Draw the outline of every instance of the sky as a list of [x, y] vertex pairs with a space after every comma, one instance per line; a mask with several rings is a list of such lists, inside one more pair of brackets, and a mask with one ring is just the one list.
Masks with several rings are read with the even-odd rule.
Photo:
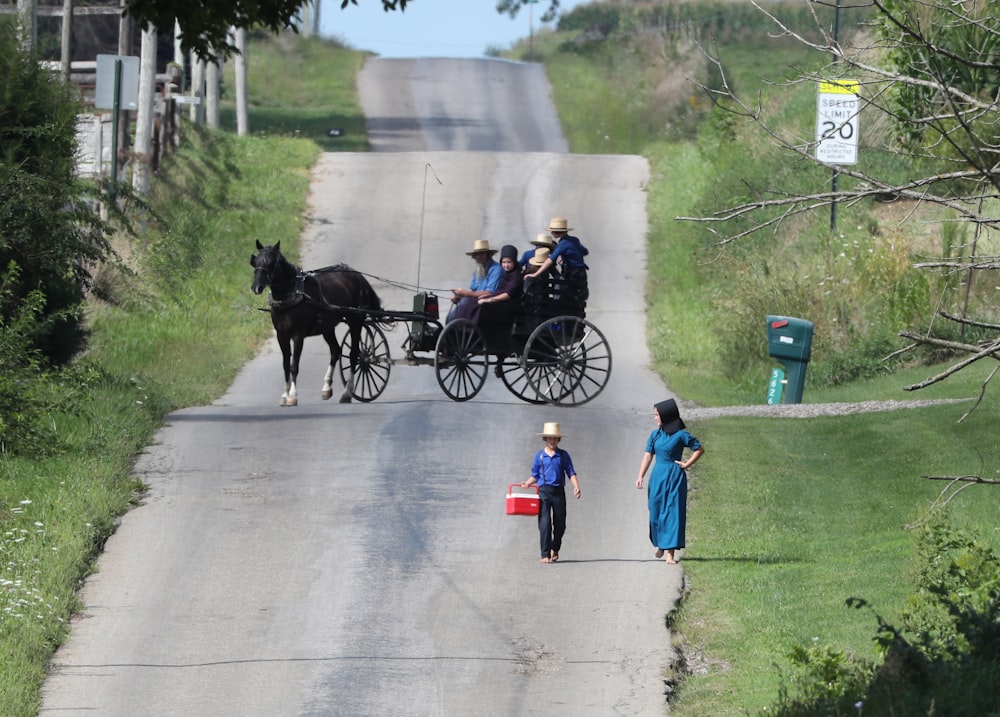
[[[385, 58], [436, 57], [483, 57], [488, 48], [507, 49], [517, 41], [545, 28], [553, 29], [554, 23], [542, 24], [539, 19], [548, 4], [545, 0], [521, 10], [515, 19], [496, 13], [496, 0], [410, 0], [405, 11], [384, 12], [381, 0], [362, 0], [341, 10], [341, 0], [322, 0], [319, 18], [321, 36], [339, 39], [354, 49], [372, 51]], [[561, 11], [565, 12], [588, 0], [560, 0]]]

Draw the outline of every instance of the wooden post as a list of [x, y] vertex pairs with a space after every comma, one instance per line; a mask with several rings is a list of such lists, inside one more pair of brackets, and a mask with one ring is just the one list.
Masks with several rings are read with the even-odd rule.
[[[118, 130], [114, 139], [114, 146], [113, 150], [123, 163], [127, 158], [130, 130], [130, 117], [128, 109], [121, 109], [119, 113], [117, 126]], [[130, 17], [123, 13], [119, 23], [118, 56], [129, 56], [131, 51], [133, 23]], [[121, 7], [124, 12], [126, 5], [126, 0], [121, 0]], [[117, 181], [117, 177], [112, 177], [112, 181]]]
[[73, 16], [73, 0], [63, 0], [63, 12], [61, 22], [61, 41], [60, 45], [61, 53], [60, 59], [63, 78], [66, 82], [70, 82], [72, 57], [72, 38]]
[[191, 59], [191, 82], [190, 91], [192, 95], [201, 98], [201, 103], [191, 105], [189, 115], [190, 119], [195, 125], [200, 126], [204, 124], [205, 118], [205, 85], [206, 63], [197, 57], [192, 52]]
[[219, 108], [220, 94], [220, 84], [221, 74], [219, 60], [206, 63], [205, 80], [206, 87], [205, 94], [205, 121], [207, 126], [213, 128], [218, 128], [220, 124]]
[[235, 28], [235, 45], [238, 51], [234, 59], [234, 68], [236, 103], [237, 136], [245, 136], [249, 133], [248, 120], [247, 75], [247, 32], [245, 28]]
[[132, 187], [141, 194], [148, 193], [152, 168], [153, 123], [156, 82], [157, 44], [157, 32], [154, 27], [142, 31], [142, 37], [138, 103], [136, 124], [135, 145], [132, 160]]

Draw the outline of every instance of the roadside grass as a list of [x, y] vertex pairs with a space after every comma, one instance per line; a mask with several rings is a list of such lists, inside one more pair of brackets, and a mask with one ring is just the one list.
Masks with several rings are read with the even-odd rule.
[[267, 316], [255, 309], [263, 303], [251, 295], [249, 258], [256, 237], [269, 244], [280, 240], [294, 257], [302, 225], [310, 174], [319, 150], [313, 142], [284, 138], [240, 138], [218, 133], [197, 133], [186, 127], [184, 150], [169, 159], [156, 182], [152, 202], [157, 214], [138, 218], [146, 225], [139, 238], [124, 251], [136, 274], [99, 277], [114, 293], [117, 305], [92, 304], [87, 320], [93, 331], [89, 350], [63, 378], [67, 412], [49, 417], [64, 445], [52, 458], [17, 457], [0, 453], [0, 661], [0, 711], [6, 717], [30, 717], [38, 712], [47, 659], [67, 635], [69, 617], [78, 607], [75, 593], [119, 517], [143, 489], [130, 475], [134, 457], [150, 444], [166, 413], [180, 407], [209, 403], [223, 393], [240, 367], [254, 355], [271, 330]]
[[[335, 40], [313, 37], [304, 38], [288, 32], [274, 37], [263, 34], [254, 34], [248, 50], [248, 121], [250, 134], [290, 136], [312, 140], [324, 151], [367, 151], [369, 147], [364, 118], [353, 79], [371, 54], [348, 49]], [[220, 126], [236, 132], [234, 63], [227, 63], [224, 72], [224, 90], [220, 112]]]
[[[828, 645], [874, 661], [875, 621], [870, 613], [846, 608], [847, 597], [862, 597], [891, 622], [912, 592], [914, 546], [907, 526], [922, 520], [946, 484], [922, 476], [978, 473], [997, 479], [997, 469], [983, 465], [977, 447], [993, 443], [1000, 409], [985, 403], [966, 423], [957, 423], [966, 406], [945, 405], [891, 412], [807, 419], [716, 419], [689, 426], [708, 448], [692, 475], [687, 548], [681, 558], [690, 589], [678, 616], [679, 645], [691, 673], [681, 678], [681, 690], [671, 712], [686, 717], [758, 714], [775, 701], [780, 686], [795, 671], [788, 657], [793, 646]], [[994, 549], [1000, 548], [994, 495], [972, 490], [960, 494], [948, 507], [956, 525], [973, 528]]]

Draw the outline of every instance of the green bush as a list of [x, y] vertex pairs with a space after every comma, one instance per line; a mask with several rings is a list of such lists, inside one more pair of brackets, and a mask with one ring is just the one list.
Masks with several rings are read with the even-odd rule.
[[[819, 717], [854, 714], [891, 715], [946, 715], [950, 717], [979, 717], [996, 714], [1000, 698], [1000, 654], [995, 647], [1000, 643], [1000, 556], [966, 532], [950, 527], [945, 514], [917, 530], [917, 568], [914, 576], [916, 587], [897, 627], [876, 614], [877, 630], [874, 640], [884, 658], [880, 664], [856, 660], [829, 646], [796, 647], [789, 657], [800, 673], [784, 683], [777, 705], [765, 713], [782, 717]], [[849, 607], [871, 609], [866, 600], [851, 598]]]
[[[111, 257], [110, 226], [97, 217], [91, 204], [94, 187], [75, 178], [76, 126], [77, 107], [72, 88], [57, 75], [39, 65], [35, 57], [21, 50], [12, 23], [0, 23], [0, 282], [0, 318], [9, 323], [15, 317], [41, 359], [64, 364], [82, 348], [86, 339], [81, 310], [85, 292], [92, 284], [88, 268]], [[44, 301], [33, 302], [31, 311], [22, 311], [25, 297], [38, 291]], [[30, 328], [23, 322], [34, 321]]]

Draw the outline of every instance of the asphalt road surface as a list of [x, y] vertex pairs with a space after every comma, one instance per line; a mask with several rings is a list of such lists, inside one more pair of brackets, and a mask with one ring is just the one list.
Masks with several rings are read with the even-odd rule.
[[[387, 308], [409, 312], [417, 287], [447, 298], [450, 287], [467, 285], [473, 262], [465, 253], [479, 238], [524, 249], [553, 215], [564, 215], [591, 252], [589, 319], [605, 333], [613, 351], [613, 374], [605, 391], [585, 406], [558, 408], [523, 403], [491, 376], [479, 397], [454, 403], [440, 391], [432, 367], [395, 364], [384, 394], [372, 404], [343, 404], [319, 398], [326, 357], [322, 339], [307, 340], [299, 386], [300, 406], [278, 407], [283, 382], [276, 343], [270, 340], [216, 404], [175, 412], [135, 469], [150, 488], [141, 505], [126, 515], [82, 591], [83, 611], [73, 622], [71, 638], [54, 657], [41, 715], [118, 717], [529, 715], [660, 715], [665, 707], [663, 671], [672, 656], [665, 618], [679, 596], [682, 570], [654, 559], [646, 528], [645, 492], [633, 487], [655, 402], [671, 394], [649, 369], [644, 333], [646, 161], [638, 157], [569, 155], [541, 67], [493, 60], [371, 60], [361, 74], [361, 94], [376, 153], [324, 155], [315, 168], [302, 263], [309, 269], [344, 261], [370, 275]], [[559, 421], [580, 477], [582, 500], [570, 500], [568, 526], [559, 564], [540, 565], [535, 519], [504, 514], [507, 484], [526, 478], [546, 421]], [[392, 356], [401, 358], [406, 325], [388, 333]], [[249, 293], [251, 269], [247, 266], [247, 306], [264, 305]]]

